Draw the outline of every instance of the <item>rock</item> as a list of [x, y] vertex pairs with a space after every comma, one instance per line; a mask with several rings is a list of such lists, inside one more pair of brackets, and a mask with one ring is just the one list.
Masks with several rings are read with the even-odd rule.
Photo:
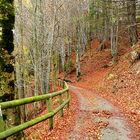
[[113, 74], [109, 74], [107, 78], [107, 80], [112, 80], [116, 79], [116, 75]]
[[138, 76], [140, 73], [140, 61], [138, 62], [134, 65], [133, 66], [132, 68], [131, 66], [131, 72], [132, 70], [134, 74], [135, 72]]
[[130, 54], [131, 60], [130, 59], [131, 64], [135, 63], [137, 59], [138, 61], [140, 58], [140, 53], [139, 52], [134, 50], [134, 52], [133, 50]]

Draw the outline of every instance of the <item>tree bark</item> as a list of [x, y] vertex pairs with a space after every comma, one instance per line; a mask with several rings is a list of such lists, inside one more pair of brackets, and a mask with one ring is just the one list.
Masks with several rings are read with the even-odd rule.
[[127, 0], [127, 5], [128, 19], [129, 28], [128, 29], [130, 41], [131, 45], [133, 45], [137, 43], [138, 39], [137, 25], [136, 22], [136, 0]]
[[[14, 70], [14, 56], [12, 55], [13, 49], [14, 51], [13, 36], [13, 30], [15, 21], [14, 4], [14, 0], [6, 1], [8, 0], [3, 0], [0, 2], [0, 6], [3, 7], [0, 11], [1, 21], [0, 19], [1, 31], [0, 50], [0, 60], [1, 58], [0, 67], [0, 95], [2, 99], [3, 102], [6, 101], [14, 100], [15, 96], [15, 87], [14, 83], [15, 79]], [[17, 122], [18, 123], [16, 119], [17, 119], [18, 115], [16, 115], [16, 110], [14, 109], [8, 109], [2, 112], [5, 113], [2, 115], [6, 116], [5, 120], [6, 128], [9, 128], [15, 126]], [[7, 139], [13, 139], [19, 136], [17, 135], [9, 138]]]

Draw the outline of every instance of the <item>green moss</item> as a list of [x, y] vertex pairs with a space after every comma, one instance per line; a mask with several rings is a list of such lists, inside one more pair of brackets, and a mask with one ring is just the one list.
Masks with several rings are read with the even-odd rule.
[[2, 31], [0, 43], [0, 95], [4, 95], [6, 93], [12, 93], [13, 91], [13, 87], [15, 86], [11, 86], [11, 82], [10, 84], [9, 80], [12, 80], [14, 69], [14, 67], [12, 63], [10, 62], [13, 60], [13, 56], [10, 54], [12, 53], [14, 49], [13, 38], [13, 33], [12, 31], [14, 27], [15, 18], [13, 2], [15, 1], [11, 0], [1, 0], [0, 3], [0, 12], [1, 18], [0, 23]]
[[65, 71], [67, 75], [68, 74], [71, 72], [74, 65], [72, 61], [72, 59], [68, 59], [68, 60], [65, 65], [64, 68]]
[[2, 70], [3, 72], [5, 64], [4, 60], [0, 55], [0, 75]]

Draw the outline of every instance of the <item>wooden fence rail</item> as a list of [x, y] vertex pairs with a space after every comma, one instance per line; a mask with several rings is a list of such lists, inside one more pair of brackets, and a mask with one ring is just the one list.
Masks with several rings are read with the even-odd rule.
[[[19, 125], [8, 129], [1, 132], [0, 133], [0, 140], [8, 137], [13, 135], [30, 127], [43, 121], [48, 119], [48, 125], [49, 129], [53, 129], [53, 116], [59, 112], [60, 112], [60, 115], [63, 116], [63, 109], [65, 106], [69, 107], [70, 98], [69, 97], [69, 93], [68, 91], [69, 89], [65, 81], [63, 85], [63, 88], [65, 88], [59, 91], [42, 95], [38, 96], [35, 96], [27, 98], [16, 100], [0, 103], [1, 110], [2, 109], [6, 109], [23, 105], [30, 103], [36, 102], [38, 101], [47, 100], [48, 113], [42, 116], [38, 117], [34, 119]], [[52, 98], [57, 96], [59, 97], [59, 101], [60, 105], [54, 110], [53, 111], [52, 104]], [[62, 95], [63, 94], [65, 94], [66, 92], [66, 101], [63, 102]], [[1, 119], [3, 118], [0, 115]]]

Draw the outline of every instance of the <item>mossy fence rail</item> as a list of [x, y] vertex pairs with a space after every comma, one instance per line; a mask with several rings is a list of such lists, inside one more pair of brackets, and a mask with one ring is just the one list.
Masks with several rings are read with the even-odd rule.
[[[60, 115], [63, 116], [63, 109], [65, 106], [69, 107], [70, 98], [69, 95], [69, 90], [68, 85], [64, 82], [61, 81], [61, 85], [63, 85], [63, 89], [59, 91], [51, 93], [49, 93], [42, 95], [30, 97], [22, 99], [15, 100], [11, 101], [5, 102], [0, 103], [0, 106], [2, 110], [23, 105], [39, 101], [46, 100], [47, 100], [47, 104], [48, 112], [47, 114], [43, 115], [32, 120], [26, 122], [17, 126], [15, 126], [6, 130], [4, 130], [1, 132], [0, 133], [0, 140], [6, 138], [24, 130], [32, 126], [48, 119], [48, 125], [49, 129], [53, 129], [53, 116], [59, 112], [60, 112]], [[53, 111], [52, 104], [52, 98], [57, 96], [59, 97], [59, 101], [60, 105], [55, 109]], [[61, 96], [64, 94], [66, 94], [66, 97], [65, 101], [63, 101], [63, 97]], [[2, 118], [2, 112], [1, 114], [1, 120]]]

